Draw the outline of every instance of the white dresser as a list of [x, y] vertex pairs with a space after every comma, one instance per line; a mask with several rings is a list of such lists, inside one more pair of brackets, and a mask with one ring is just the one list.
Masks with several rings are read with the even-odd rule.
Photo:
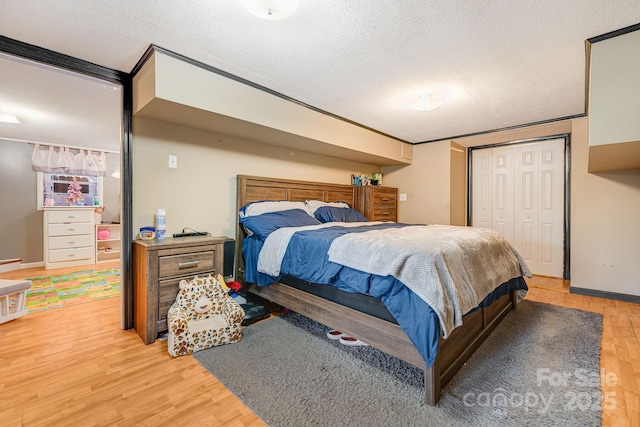
[[50, 269], [83, 265], [94, 264], [96, 251], [95, 246], [94, 207], [79, 207], [75, 208], [44, 208], [44, 257], [45, 269]]

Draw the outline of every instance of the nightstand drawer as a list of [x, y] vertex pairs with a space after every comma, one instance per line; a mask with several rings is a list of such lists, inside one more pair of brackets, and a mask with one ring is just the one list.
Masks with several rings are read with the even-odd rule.
[[72, 261], [86, 259], [90, 259], [93, 255], [93, 247], [86, 247], [82, 248], [64, 249], [49, 250], [49, 262], [57, 262]]
[[159, 258], [159, 278], [164, 278], [182, 275], [190, 275], [214, 270], [215, 260], [215, 251], [206, 251], [183, 254], [168, 256], [163, 256]]
[[93, 235], [93, 227], [92, 223], [71, 223], [67, 224], [48, 224], [47, 228], [48, 232], [48, 236], [62, 236], [85, 235], [89, 235], [91, 238]]
[[48, 249], [65, 249], [81, 247], [92, 247], [93, 243], [93, 237], [90, 235], [79, 235], [75, 236], [68, 236], [50, 237], [48, 240]]
[[[175, 301], [175, 299], [179, 291], [179, 282], [184, 278], [177, 278], [179, 279], [174, 279], [162, 281], [159, 282], [158, 321], [166, 321], [167, 317], [168, 310]], [[194, 276], [190, 276], [183, 279], [189, 280]]]
[[[161, 281], [159, 281], [158, 320], [159, 322], [166, 321], [169, 308], [172, 306], [179, 291], [179, 284], [181, 280], [192, 280], [194, 276], [183, 277]], [[208, 276], [209, 273], [215, 275], [214, 270], [209, 272], [204, 272], [199, 274], [199, 276]]]
[[62, 210], [60, 211], [48, 211], [48, 219], [49, 223], [65, 223], [88, 222], [92, 222], [94, 213], [92, 210], [80, 210], [76, 211]]

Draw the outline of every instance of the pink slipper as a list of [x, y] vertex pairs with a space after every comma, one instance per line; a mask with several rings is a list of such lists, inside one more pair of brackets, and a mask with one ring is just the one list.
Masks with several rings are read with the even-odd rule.
[[327, 337], [332, 340], [338, 340], [343, 337], [347, 335], [337, 330], [331, 330], [326, 333], [326, 335]]
[[351, 346], [367, 346], [369, 345], [355, 338], [346, 335], [339, 338], [339, 342], [344, 345]]

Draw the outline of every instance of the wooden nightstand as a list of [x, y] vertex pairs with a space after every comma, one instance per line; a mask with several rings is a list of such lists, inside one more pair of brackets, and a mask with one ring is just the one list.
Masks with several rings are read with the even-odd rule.
[[357, 194], [356, 209], [371, 221], [390, 221], [397, 222], [397, 217], [398, 189], [393, 187], [373, 186], [362, 186], [357, 188]]
[[179, 282], [184, 279], [190, 279], [197, 275], [202, 276], [223, 274], [225, 243], [234, 241], [226, 237], [194, 236], [192, 237], [168, 238], [161, 240], [135, 240], [133, 248], [134, 266], [134, 328], [146, 344], [151, 344], [156, 340], [158, 332], [167, 331], [167, 313], [179, 290]]

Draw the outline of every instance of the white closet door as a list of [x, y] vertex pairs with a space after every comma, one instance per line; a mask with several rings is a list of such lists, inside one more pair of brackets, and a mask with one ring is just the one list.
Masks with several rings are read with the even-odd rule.
[[564, 208], [564, 178], [564, 141], [560, 139], [546, 142], [539, 144], [539, 166], [540, 206], [538, 212], [539, 219], [538, 246], [538, 265], [535, 274], [557, 277], [563, 277]]
[[538, 198], [538, 186], [539, 175], [538, 171], [539, 155], [536, 143], [515, 146], [514, 201], [515, 232], [512, 244], [524, 259], [532, 271], [538, 271], [538, 211], [539, 207]]
[[564, 139], [523, 144], [509, 145], [472, 151], [472, 213], [471, 224], [476, 227], [484, 227], [491, 228], [501, 233], [516, 249], [523, 257], [534, 274], [563, 278], [564, 262], [564, 190], [565, 186]]
[[492, 150], [488, 149], [486, 150], [477, 150], [473, 152], [472, 159], [472, 181], [473, 185], [472, 200], [472, 226], [479, 227], [493, 229], [492, 202], [493, 169], [492, 165], [493, 159]]
[[514, 147], [499, 147], [493, 149], [493, 229], [501, 233], [512, 245], [514, 241]]

